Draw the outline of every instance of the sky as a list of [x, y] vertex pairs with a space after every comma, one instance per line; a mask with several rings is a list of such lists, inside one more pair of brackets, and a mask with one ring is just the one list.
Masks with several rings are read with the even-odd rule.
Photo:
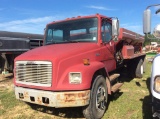
[[[160, 4], [160, 0], [1, 0], [0, 5], [0, 30], [3, 31], [23, 32], [26, 33], [43, 34], [47, 23], [49, 23], [53, 21], [63, 20], [64, 19], [78, 16], [82, 16], [93, 15], [97, 13], [110, 17], [117, 17], [120, 21], [120, 27], [122, 27], [133, 31], [138, 33], [143, 34], [143, 12], [146, 8], [148, 5], [155, 4]], [[152, 14], [152, 26], [157, 26], [155, 25], [160, 24], [160, 13], [156, 16], [155, 12], [159, 7], [153, 7], [151, 8]]]

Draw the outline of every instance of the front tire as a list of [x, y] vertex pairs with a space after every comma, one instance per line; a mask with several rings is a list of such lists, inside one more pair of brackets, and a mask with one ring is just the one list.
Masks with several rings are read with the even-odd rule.
[[88, 106], [84, 107], [83, 112], [84, 115], [86, 119], [101, 119], [103, 116], [107, 108], [108, 94], [105, 78], [102, 76], [100, 75], [96, 77], [93, 83], [91, 90], [90, 101]]

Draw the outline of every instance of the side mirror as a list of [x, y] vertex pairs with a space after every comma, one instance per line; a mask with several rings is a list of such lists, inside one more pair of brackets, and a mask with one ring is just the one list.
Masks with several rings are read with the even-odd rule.
[[157, 14], [160, 12], [160, 9], [159, 9], [154, 13]]
[[151, 13], [150, 9], [146, 9], [144, 12], [143, 17], [143, 30], [144, 34], [148, 34], [151, 33]]
[[44, 28], [44, 35], [46, 31], [46, 28]]
[[116, 19], [112, 19], [112, 36], [118, 36], [119, 34], [119, 21], [116, 17]]

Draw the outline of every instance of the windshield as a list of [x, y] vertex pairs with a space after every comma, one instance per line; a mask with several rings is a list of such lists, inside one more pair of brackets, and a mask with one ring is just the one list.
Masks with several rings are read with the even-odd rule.
[[96, 42], [97, 40], [97, 29], [98, 23], [97, 18], [84, 18], [86, 19], [81, 19], [69, 21], [59, 23], [55, 24], [48, 25], [46, 33], [46, 37], [45, 44], [63, 43], [80, 42]]

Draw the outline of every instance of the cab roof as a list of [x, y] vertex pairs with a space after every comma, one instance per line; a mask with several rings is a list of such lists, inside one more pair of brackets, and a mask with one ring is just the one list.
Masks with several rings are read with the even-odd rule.
[[80, 16], [69, 18], [63, 19], [65, 20], [60, 20], [51, 22], [48, 24], [47, 25], [53, 24], [54, 23], [58, 23], [62, 22], [75, 20], [79, 19], [88, 18], [95, 18], [93, 17], [102, 18], [110, 18], [108, 17], [103, 15], [96, 13], [98, 14], [85, 16]]

